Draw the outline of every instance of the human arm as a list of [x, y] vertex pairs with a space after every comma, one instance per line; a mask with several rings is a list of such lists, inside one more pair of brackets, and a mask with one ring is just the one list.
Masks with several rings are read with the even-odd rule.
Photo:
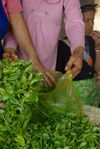
[[25, 51], [29, 57], [32, 61], [33, 68], [37, 71], [35, 72], [42, 72], [40, 73], [44, 74], [44, 78], [50, 87], [50, 81], [52, 81], [55, 85], [56, 83], [53, 77], [48, 70], [44, 67], [40, 61], [38, 56], [34, 48], [34, 46], [31, 39], [30, 34], [28, 30], [27, 26], [24, 20], [23, 16], [21, 12], [20, 12], [16, 14], [10, 14], [9, 12], [9, 19], [12, 29], [12, 30], [17, 42], [18, 42], [22, 49], [25, 50]]
[[[82, 15], [81, 13], [79, 0], [76, 0], [72, 1], [74, 0], [67, 1], [65, 0], [64, 2], [65, 12], [65, 16], [64, 20], [65, 24], [65, 29], [66, 33], [71, 45], [71, 49], [72, 55], [69, 60], [67, 64], [66, 65], [65, 69], [66, 71], [71, 68], [72, 70], [72, 75], [73, 79], [78, 73], [80, 73], [82, 66], [83, 59], [82, 61], [83, 56], [82, 52], [84, 51], [85, 39], [85, 27], [83, 21]], [[80, 52], [77, 52], [77, 50], [79, 51], [80, 49]]]
[[30, 59], [32, 59], [32, 64], [36, 71], [36, 72], [40, 72], [44, 74], [44, 78], [47, 82], [49, 85], [51, 80], [55, 85], [55, 81], [53, 77], [49, 72], [42, 64], [40, 61], [38, 56], [34, 48], [34, 46], [31, 39], [27, 26], [25, 22], [22, 14], [21, 1], [19, 0], [5, 0], [5, 2], [3, 4], [5, 10], [8, 16], [9, 22], [10, 22], [13, 33], [16, 39], [16, 40], [20, 46], [26, 52]]
[[17, 54], [16, 53], [17, 45], [18, 45], [15, 38], [14, 37], [11, 31], [11, 27], [7, 32], [5, 38], [4, 39], [4, 43], [3, 47], [4, 49], [3, 56], [3, 60], [6, 60], [4, 59], [9, 58], [13, 61], [13, 60], [17, 60], [18, 58]]

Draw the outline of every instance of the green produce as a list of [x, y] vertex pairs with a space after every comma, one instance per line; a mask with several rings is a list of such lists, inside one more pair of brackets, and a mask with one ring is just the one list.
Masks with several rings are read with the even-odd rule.
[[[25, 142], [23, 136], [23, 134], [32, 116], [32, 113], [30, 107], [31, 106], [33, 102], [37, 102], [38, 100], [38, 95], [41, 88], [41, 82], [39, 82], [43, 79], [43, 75], [42, 75], [39, 73], [35, 75], [33, 70], [31, 62], [26, 63], [25, 61], [21, 60], [16, 61], [14, 62], [10, 62], [10, 60], [3, 61], [5, 62], [0, 61], [0, 71], [1, 69], [0, 76], [0, 102], [4, 104], [5, 108], [4, 110], [0, 109], [0, 144], [5, 142], [7, 143], [7, 146], [5, 147], [4, 145], [3, 149], [7, 147], [13, 141], [21, 146], [24, 146]], [[15, 148], [17, 147], [15, 144]]]
[[[56, 117], [51, 116], [49, 120], [49, 116], [47, 121], [43, 123], [36, 123], [35, 121], [35, 117], [37, 117], [37, 115], [36, 114], [34, 118], [34, 111], [37, 109], [37, 105], [39, 95], [50, 90], [45, 85], [45, 89], [43, 88], [44, 86], [41, 82], [44, 76], [39, 73], [35, 75], [30, 61], [27, 63], [22, 60], [20, 60], [11, 63], [8, 59], [4, 62], [0, 61], [0, 102], [4, 104], [5, 108], [4, 110], [0, 108], [0, 149], [100, 149], [100, 127], [95, 125], [95, 124], [89, 122], [87, 118], [85, 116], [81, 117], [79, 117], [73, 110], [73, 113], [59, 115]], [[33, 117], [34, 119], [34, 124], [32, 121]]]
[[29, 128], [31, 135], [32, 140], [30, 142], [30, 148], [35, 149], [100, 149], [100, 127], [95, 125], [95, 124], [89, 122], [87, 118], [88, 117], [78, 118], [76, 114], [68, 113], [70, 114], [60, 116], [55, 119], [50, 120], [43, 124], [31, 124], [31, 129]]
[[10, 62], [10, 61], [8, 58], [7, 60], [3, 62], [1, 60], [0, 65], [0, 71], [1, 69], [0, 75], [1, 73], [0, 80], [0, 100], [4, 102], [4, 103], [10, 100], [12, 102], [16, 100], [17, 99], [16, 103], [17, 105], [19, 104], [18, 102], [19, 100], [24, 103], [25, 102], [37, 101], [38, 99], [38, 93], [41, 87], [40, 86], [40, 80], [44, 79], [43, 78], [43, 75], [39, 73], [35, 75], [32, 68], [31, 61], [27, 63], [25, 61], [21, 60], [16, 61], [14, 62]]
[[[44, 123], [37, 124], [33, 123], [28, 123], [27, 128], [22, 130], [23, 129], [19, 128], [19, 133], [16, 134], [16, 125], [14, 129], [10, 126], [9, 125], [10, 129], [6, 128], [7, 126], [0, 125], [0, 131], [1, 129], [0, 135], [0, 139], [1, 143], [0, 144], [0, 148], [5, 149], [100, 149], [100, 127], [92, 123], [90, 123], [86, 117], [82, 118], [77, 117], [76, 114], [71, 114], [71, 113], [67, 115], [63, 115], [55, 119], [51, 119]], [[15, 134], [14, 132], [15, 130]]]

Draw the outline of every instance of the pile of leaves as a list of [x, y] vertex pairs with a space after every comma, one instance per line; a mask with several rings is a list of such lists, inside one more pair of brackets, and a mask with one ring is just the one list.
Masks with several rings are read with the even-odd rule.
[[[29, 62], [28, 63], [22, 60], [19, 60], [14, 62], [10, 62], [10, 61], [8, 58], [7, 60], [3, 62], [1, 60], [0, 65], [0, 100], [4, 102], [7, 101], [16, 102], [22, 100], [20, 101], [22, 102], [26, 102], [37, 101], [38, 99], [38, 93], [40, 89], [40, 80], [43, 79], [43, 75], [39, 73], [35, 75], [33, 69], [32, 70], [32, 65], [31, 61]], [[18, 104], [20, 103], [15, 103]], [[16, 100], [17, 98], [17, 101]]]
[[47, 120], [46, 122], [42, 123], [37, 123], [32, 121], [35, 103], [37, 103], [40, 92], [48, 91], [46, 90], [48, 89], [43, 89], [41, 85], [41, 80], [43, 79], [43, 75], [39, 73], [35, 75], [32, 66], [31, 62], [26, 63], [22, 60], [19, 60], [11, 63], [8, 59], [4, 62], [0, 61], [0, 102], [4, 103], [5, 109], [0, 109], [0, 149], [100, 149], [100, 127], [95, 125], [95, 124], [90, 123], [86, 117], [79, 117], [74, 113], [64, 114], [55, 118], [55, 117]]
[[89, 122], [87, 118], [86, 117], [82, 118], [77, 117], [77, 115], [71, 113], [67, 115], [63, 115], [55, 119], [49, 120], [47, 122], [38, 124], [34, 123], [28, 123], [27, 128], [17, 128], [19, 129], [19, 133], [16, 133], [16, 129], [17, 127], [15, 124], [15, 129], [13, 126], [5, 124], [4, 126], [4, 123], [0, 125], [0, 148], [5, 149], [100, 149], [100, 129], [99, 125], [98, 127], [94, 124]]
[[[32, 113], [30, 107], [33, 103], [38, 101], [38, 95], [41, 88], [41, 83], [39, 82], [43, 79], [43, 75], [39, 73], [35, 75], [35, 74], [32, 68], [32, 64], [31, 61], [27, 63], [26, 62], [22, 60], [17, 60], [19, 61], [12, 62], [8, 59], [4, 61], [5, 62], [0, 61], [0, 102], [4, 104], [5, 108], [4, 110], [2, 109], [0, 109], [0, 141], [7, 142], [7, 144], [8, 146], [14, 136], [16, 141], [17, 140], [20, 133], [20, 136], [25, 130], [32, 116]], [[3, 130], [1, 132], [1, 130], [3, 126]]]
[[34, 149], [100, 149], [100, 129], [99, 125], [98, 127], [94, 124], [89, 122], [86, 116], [78, 118], [77, 115], [73, 113], [74, 114], [70, 113], [66, 115], [60, 115], [62, 116], [58, 117], [55, 119], [50, 120], [45, 123], [41, 124], [31, 124], [31, 127], [28, 129], [31, 134], [31, 137], [27, 136], [28, 139], [26, 143], [29, 148]]

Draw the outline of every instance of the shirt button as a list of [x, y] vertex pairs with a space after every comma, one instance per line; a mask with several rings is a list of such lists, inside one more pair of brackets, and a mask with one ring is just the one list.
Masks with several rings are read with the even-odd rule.
[[34, 9], [31, 9], [31, 12], [34, 12]]
[[48, 12], [45, 12], [45, 15], [48, 15]]

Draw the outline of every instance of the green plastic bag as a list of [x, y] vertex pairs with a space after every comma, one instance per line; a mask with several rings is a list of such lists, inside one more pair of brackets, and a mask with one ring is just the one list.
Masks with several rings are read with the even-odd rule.
[[55, 115], [55, 117], [65, 113], [69, 113], [74, 112], [81, 116], [83, 113], [82, 105], [80, 100], [77, 94], [73, 84], [72, 79], [71, 71], [68, 71], [68, 72], [58, 79], [57, 85], [53, 91], [46, 93], [41, 94], [39, 97], [38, 104], [34, 105], [33, 112], [33, 116], [35, 120], [44, 119], [42, 120], [49, 118], [53, 116], [54, 117]]

